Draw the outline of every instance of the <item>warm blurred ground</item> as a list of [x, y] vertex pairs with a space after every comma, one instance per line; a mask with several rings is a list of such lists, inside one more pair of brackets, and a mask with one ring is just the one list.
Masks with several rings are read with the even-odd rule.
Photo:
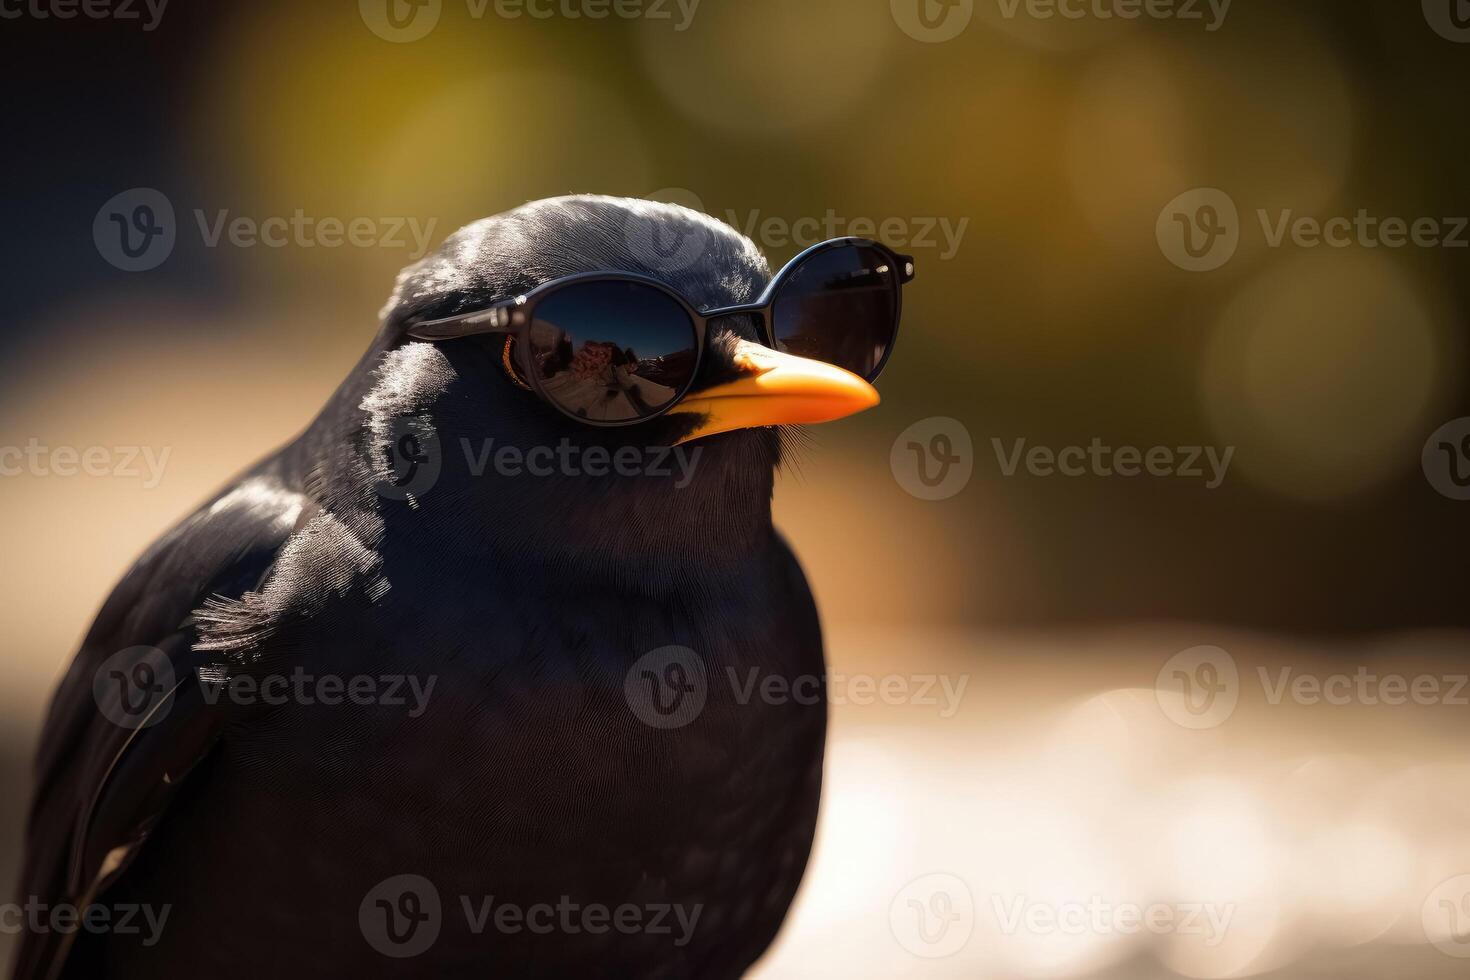
[[[1464, 745], [1470, 714], [1465, 705], [1391, 706], [1272, 705], [1255, 681], [1245, 681], [1235, 714], [1214, 730], [1188, 730], [1169, 720], [1154, 690], [1158, 672], [1175, 653], [1201, 642], [1226, 647], [1246, 674], [1261, 666], [1331, 674], [1347, 662], [1409, 674], [1464, 675], [1464, 635], [1400, 637], [1346, 649], [1285, 643], [1254, 635], [1196, 625], [1064, 633], [840, 633], [833, 641], [834, 670], [871, 677], [937, 675], [970, 681], [957, 713], [943, 718], [945, 702], [836, 707], [828, 795], [815, 863], [782, 941], [765, 962], [761, 976], [1170, 978], [1251, 976], [1364, 978], [1464, 976], [1465, 962], [1428, 945], [1424, 916], [1427, 904], [1438, 922], [1450, 921], [1431, 899], [1438, 885], [1470, 870]], [[1204, 904], [1230, 919], [1224, 932], [1153, 937], [1100, 930], [1004, 929], [1018, 905], [1055, 909], [1097, 901], [1101, 907]], [[944, 959], [915, 958], [906, 907], [891, 927], [891, 904], [912, 880], [935, 874], [958, 876], [971, 893], [974, 909], [953, 927], [974, 931], [964, 948]], [[1436, 937], [1465, 956], [1470, 905], [1455, 920], [1460, 942]]]

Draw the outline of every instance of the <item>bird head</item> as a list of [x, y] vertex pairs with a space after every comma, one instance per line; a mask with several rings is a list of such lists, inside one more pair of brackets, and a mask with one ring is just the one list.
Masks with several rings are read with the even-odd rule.
[[[403, 495], [414, 508], [449, 504], [459, 513], [482, 509], [494, 515], [495, 537], [529, 549], [532, 535], [550, 521], [584, 548], [602, 544], [625, 553], [690, 545], [700, 534], [750, 539], [769, 526], [773, 474], [781, 459], [784, 427], [838, 419], [878, 404], [878, 394], [865, 380], [830, 365], [774, 350], [763, 343], [755, 316], [739, 313], [710, 320], [702, 361], [688, 395], [667, 413], [630, 426], [600, 427], [576, 419], [543, 400], [526, 384], [527, 358], [505, 335], [468, 332], [424, 341], [411, 334], [412, 324], [450, 318], [524, 295], [545, 282], [583, 273], [614, 272], [646, 276], [675, 290], [699, 312], [754, 302], [770, 280], [770, 267], [753, 242], [722, 222], [678, 205], [598, 196], [573, 196], [540, 201], [473, 223], [449, 237], [438, 251], [403, 271], [387, 306], [368, 384], [361, 394], [374, 442], [392, 458], [401, 433], [419, 431], [418, 446], [432, 439], [438, 456], [433, 490]], [[592, 362], [605, 352], [588, 342], [568, 355]]]

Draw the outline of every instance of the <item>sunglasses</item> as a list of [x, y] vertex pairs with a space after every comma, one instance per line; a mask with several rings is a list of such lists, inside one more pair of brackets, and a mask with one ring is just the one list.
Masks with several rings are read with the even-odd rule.
[[867, 239], [841, 238], [807, 248], [783, 268], [754, 303], [700, 311], [677, 291], [650, 277], [628, 273], [584, 273], [552, 280], [515, 299], [447, 318], [409, 322], [407, 331], [415, 339], [433, 341], [485, 334], [506, 335], [502, 358], [511, 379], [574, 419], [596, 427], [638, 424], [670, 411], [691, 391], [704, 357], [710, 322], [740, 314], [758, 319], [764, 344], [775, 350], [836, 365], [871, 382], [878, 377], [892, 352], [900, 318], [902, 285], [914, 278], [914, 259]]

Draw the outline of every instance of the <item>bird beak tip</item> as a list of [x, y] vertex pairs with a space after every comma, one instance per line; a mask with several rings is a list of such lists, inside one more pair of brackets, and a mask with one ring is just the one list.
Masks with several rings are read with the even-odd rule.
[[877, 406], [882, 399], [876, 388], [864, 379], [835, 365], [779, 352], [755, 344], [741, 343], [734, 362], [744, 372], [737, 380], [693, 394], [677, 407], [674, 412], [704, 415], [704, 420], [690, 433], [679, 440], [680, 444], [734, 429], [781, 425], [812, 424], [841, 419]]

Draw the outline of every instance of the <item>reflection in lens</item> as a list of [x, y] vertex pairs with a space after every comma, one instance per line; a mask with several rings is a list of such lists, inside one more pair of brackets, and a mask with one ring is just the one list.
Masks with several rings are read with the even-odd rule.
[[653, 415], [673, 401], [686, 388], [696, 368], [697, 350], [694, 324], [682, 306], [662, 291], [639, 283], [612, 281], [576, 283], [552, 294], [538, 304], [528, 337], [533, 368], [546, 395], [571, 414], [592, 421], [616, 422], [634, 420]]
[[832, 363], [872, 381], [892, 342], [896, 321], [899, 275], [888, 256], [869, 246], [842, 246], [820, 252], [803, 262], [783, 283], [776, 296], [773, 313], [775, 338], [780, 351]]

